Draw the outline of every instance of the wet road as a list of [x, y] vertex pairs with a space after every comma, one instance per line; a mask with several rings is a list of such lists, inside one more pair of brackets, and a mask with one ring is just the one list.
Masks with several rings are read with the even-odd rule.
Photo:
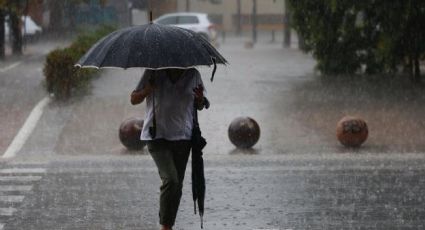
[[[423, 131], [416, 127], [415, 120], [402, 120], [424, 114], [421, 109], [413, 109], [423, 101], [414, 90], [402, 104], [381, 99], [385, 92], [373, 93], [373, 89], [358, 87], [351, 89], [345, 81], [340, 84], [327, 84], [314, 77], [314, 62], [309, 56], [292, 49], [282, 49], [279, 44], [261, 43], [252, 50], [243, 48], [243, 42], [230, 39], [219, 49], [231, 64], [218, 70], [214, 84], [207, 82], [211, 69], [201, 69], [212, 105], [210, 109], [200, 113], [201, 127], [209, 143], [205, 150], [207, 185], [205, 228], [214, 230], [277, 229], [423, 229], [425, 224], [425, 202], [422, 192], [425, 187], [425, 158], [421, 149]], [[0, 163], [0, 221], [2, 229], [157, 229], [157, 208], [160, 181], [150, 156], [145, 152], [129, 152], [118, 141], [118, 128], [121, 122], [131, 116], [143, 116], [144, 106], [130, 106], [129, 94], [140, 77], [141, 70], [109, 70], [95, 81], [92, 95], [66, 104], [49, 104], [34, 132], [16, 158]], [[341, 148], [334, 136], [336, 121], [346, 113], [357, 113], [366, 117], [370, 124], [371, 136], [363, 148], [357, 150]], [[236, 116], [252, 116], [261, 126], [261, 139], [253, 150], [241, 151], [234, 148], [227, 138], [227, 126]], [[187, 176], [181, 208], [175, 229], [199, 229], [199, 219], [193, 212], [190, 189], [190, 177]], [[388, 132], [391, 123], [398, 128]]]
[[[206, 201], [205, 229], [227, 229], [231, 230], [254, 229], [423, 229], [425, 208], [423, 190], [425, 186], [424, 175], [425, 170], [423, 156], [411, 155], [401, 160], [396, 156], [364, 156], [358, 157], [338, 156], [270, 157], [245, 155], [208, 158], [206, 168], [208, 191]], [[17, 207], [13, 216], [7, 218], [6, 229], [157, 229], [157, 203], [159, 180], [154, 166], [148, 155], [137, 156], [97, 158], [68, 158], [46, 164], [28, 165], [11, 165], [7, 166], [29, 169], [48, 169], [39, 173], [2, 173], [2, 177], [6, 175], [31, 176], [41, 176], [40, 180], [18, 183], [32, 187], [31, 191], [7, 192], [11, 194], [25, 196], [24, 201]], [[186, 180], [181, 208], [176, 225], [176, 229], [199, 229], [199, 218], [194, 215], [190, 192], [190, 180]]]

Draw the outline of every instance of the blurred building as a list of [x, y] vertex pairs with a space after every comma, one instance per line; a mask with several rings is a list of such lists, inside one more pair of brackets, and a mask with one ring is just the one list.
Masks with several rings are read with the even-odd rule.
[[[153, 0], [151, 8], [153, 11], [153, 16], [156, 18], [166, 13], [191, 11], [189, 12], [199, 12], [208, 13], [213, 22], [220, 26], [221, 30], [232, 32], [247, 31], [252, 29], [253, 14], [254, 0]], [[276, 30], [282, 30], [284, 26], [284, 13], [285, 11], [284, 0], [257, 0], [257, 29], [269, 31]], [[130, 0], [134, 2], [134, 5], [138, 5], [137, 10], [133, 12], [133, 24], [142, 24], [147, 22], [149, 7], [149, 0]]]
[[122, 27], [130, 25], [131, 19], [130, 9], [131, 5], [129, 0], [90, 0], [85, 3], [76, 4], [71, 1], [47, 0], [35, 0], [29, 1], [25, 13], [30, 16], [36, 23], [44, 28], [44, 29], [49, 30], [60, 28], [70, 28], [87, 25], [110, 24], [114, 24]]
[[[142, 24], [148, 22], [149, 10], [152, 9], [154, 19], [166, 13], [190, 11], [208, 13], [212, 21], [218, 25], [223, 31], [236, 32], [247, 31], [252, 29], [254, 0], [151, 0], [91, 0], [86, 3], [80, 4], [76, 7], [66, 1], [48, 0], [33, 0], [28, 8], [28, 13], [34, 20], [38, 24], [46, 28], [52, 25], [51, 19], [53, 15], [60, 15], [62, 27], [67, 27], [74, 24], [80, 25], [85, 24], [99, 24], [112, 23], [122, 27], [124, 26]], [[282, 30], [284, 26], [284, 0], [256, 0], [257, 4], [256, 9], [257, 29], [269, 31], [277, 30]], [[52, 5], [63, 6], [51, 9]]]
[[43, 21], [43, 6], [44, 0], [34, 0], [29, 3], [25, 13], [33, 19], [33, 21], [39, 25], [42, 25]]
[[129, 0], [131, 4], [131, 17], [133, 25], [138, 25], [147, 23], [149, 20], [149, 11], [152, 10], [153, 14], [153, 19], [154, 19], [166, 13], [177, 12], [177, 0]]
[[[221, 26], [222, 30], [226, 31], [251, 30], [252, 24], [252, 15], [254, 4], [254, 0], [178, 0], [177, 11], [184, 11], [203, 12], [208, 13], [213, 21], [217, 24]], [[285, 9], [284, 4], [284, 0], [258, 0], [256, 8], [257, 14], [256, 18], [259, 30], [282, 30], [284, 25], [284, 15]]]
[[[106, 1], [92, 0], [87, 4], [80, 4], [76, 12], [76, 21], [78, 25], [85, 24], [90, 24], [94, 25], [101, 24], [115, 24], [121, 27], [127, 26], [131, 24], [130, 9], [130, 2], [127, 0], [108, 0]], [[73, 17], [70, 14], [69, 17]]]

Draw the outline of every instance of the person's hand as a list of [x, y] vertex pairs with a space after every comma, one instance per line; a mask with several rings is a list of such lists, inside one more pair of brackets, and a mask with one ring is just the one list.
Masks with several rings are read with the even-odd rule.
[[153, 84], [150, 82], [148, 82], [145, 86], [142, 91], [145, 91], [146, 96], [152, 93], [155, 88], [154, 84]]
[[131, 94], [131, 104], [135, 105], [138, 104], [139, 104], [144, 101], [145, 98], [153, 92], [155, 87], [153, 86], [149, 83], [147, 83], [142, 90], [133, 91]]
[[204, 89], [202, 85], [200, 84], [195, 88], [193, 89], [195, 101], [196, 104], [198, 109], [203, 108], [204, 97], [203, 93]]
[[203, 90], [204, 90], [202, 85], [201, 84], [199, 85], [195, 88], [193, 89], [195, 100], [202, 100], [203, 98]]

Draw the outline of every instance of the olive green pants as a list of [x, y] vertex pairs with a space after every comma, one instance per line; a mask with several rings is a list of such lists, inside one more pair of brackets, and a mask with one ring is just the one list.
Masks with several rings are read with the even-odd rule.
[[170, 226], [174, 225], [178, 210], [182, 193], [183, 182], [187, 163], [191, 147], [189, 140], [175, 141], [169, 141], [161, 139], [157, 140], [149, 141], [147, 145], [150, 153], [158, 169], [162, 184], [160, 187], [160, 208], [159, 212], [160, 224]]

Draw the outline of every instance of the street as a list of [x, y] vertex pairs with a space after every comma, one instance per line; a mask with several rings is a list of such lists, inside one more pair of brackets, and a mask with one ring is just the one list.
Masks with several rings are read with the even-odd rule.
[[[200, 125], [208, 144], [204, 152], [207, 191], [204, 229], [217, 230], [294, 229], [424, 229], [425, 225], [425, 167], [423, 122], [419, 119], [425, 114], [424, 106], [425, 96], [419, 88], [406, 92], [404, 87], [389, 97], [387, 89], [378, 92], [375, 88], [353, 87], [342, 81], [329, 85], [315, 75], [313, 58], [295, 48], [284, 49], [279, 42], [271, 43], [263, 39], [251, 49], [244, 48], [244, 38], [230, 38], [218, 49], [229, 61], [229, 66], [219, 66], [214, 82], [208, 82], [212, 69], [200, 68], [212, 108], [200, 112]], [[112, 229], [158, 229], [159, 177], [152, 159], [145, 149], [139, 152], [127, 151], [118, 139], [118, 127], [124, 119], [134, 116], [144, 117], [144, 106], [131, 106], [129, 96], [142, 74], [142, 69], [118, 70], [107, 69], [94, 82], [91, 95], [64, 103], [52, 102], [45, 109], [32, 134], [14, 158], [0, 161], [0, 229]], [[1, 74], [1, 98], [2, 126], [0, 149], [4, 152], [34, 105], [46, 95], [41, 85], [43, 58], [22, 60], [21, 68], [12, 68]], [[369, 124], [370, 136], [361, 149], [348, 149], [341, 146], [335, 137], [335, 124], [347, 113], [364, 117]], [[230, 142], [227, 135], [228, 124], [238, 116], [250, 116], [260, 124], [261, 138], [252, 150], [237, 150]], [[189, 162], [182, 200], [175, 228], [185, 230], [200, 229], [199, 215], [194, 215]], [[27, 82], [23, 76], [36, 77]], [[12, 113], [15, 108], [20, 116]]]

